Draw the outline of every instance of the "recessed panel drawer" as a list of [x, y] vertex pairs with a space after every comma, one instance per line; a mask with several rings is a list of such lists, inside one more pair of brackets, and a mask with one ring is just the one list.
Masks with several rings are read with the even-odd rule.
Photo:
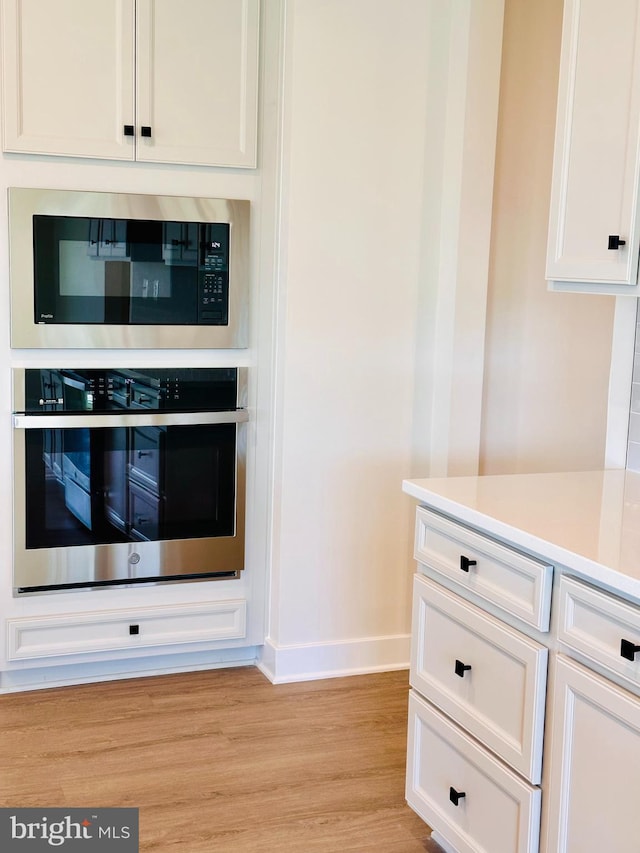
[[420, 575], [415, 575], [414, 582], [412, 646], [411, 655], [411, 685], [536, 785], [540, 782], [541, 772], [548, 650], [534, 641]]
[[549, 624], [553, 567], [523, 554], [419, 506], [417, 511], [414, 555], [416, 560], [455, 582], [463, 590], [467, 590], [506, 613], [543, 632], [549, 631]]
[[459, 853], [533, 853], [538, 850], [541, 792], [521, 779], [411, 690], [409, 701], [409, 723], [406, 797], [410, 806]]
[[246, 600], [227, 600], [169, 607], [162, 606], [111, 611], [101, 613], [71, 614], [50, 617], [7, 619], [8, 641], [7, 659], [16, 660], [148, 647], [205, 642], [243, 638], [246, 632]]
[[605, 592], [595, 589], [568, 576], [562, 576], [559, 585], [559, 614], [558, 637], [566, 646], [621, 677], [636, 687], [640, 686], [640, 607], [623, 601]]

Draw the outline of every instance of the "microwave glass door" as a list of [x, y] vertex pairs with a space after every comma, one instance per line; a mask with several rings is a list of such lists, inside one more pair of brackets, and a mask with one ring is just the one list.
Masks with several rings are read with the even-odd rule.
[[35, 324], [87, 324], [132, 326], [197, 325], [227, 325], [229, 320], [229, 224], [45, 215], [33, 215]]
[[227, 423], [172, 426], [38, 428], [26, 430], [25, 445], [26, 549], [31, 549], [230, 536], [235, 535], [236, 479], [236, 424]]

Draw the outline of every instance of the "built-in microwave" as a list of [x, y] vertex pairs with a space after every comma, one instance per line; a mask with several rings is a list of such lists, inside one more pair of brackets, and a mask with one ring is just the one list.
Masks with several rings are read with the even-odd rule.
[[240, 348], [248, 345], [248, 303], [250, 202], [241, 200], [18, 188], [8, 189], [11, 303], [11, 346], [19, 348]]

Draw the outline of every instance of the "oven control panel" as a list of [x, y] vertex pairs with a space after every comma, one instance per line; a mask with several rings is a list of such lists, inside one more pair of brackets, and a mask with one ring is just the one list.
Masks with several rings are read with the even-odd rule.
[[29, 414], [48, 413], [101, 413], [121, 410], [158, 412], [167, 411], [211, 411], [236, 409], [239, 405], [237, 368], [112, 369], [67, 369], [29, 368], [24, 371], [24, 407], [18, 405], [18, 410]]

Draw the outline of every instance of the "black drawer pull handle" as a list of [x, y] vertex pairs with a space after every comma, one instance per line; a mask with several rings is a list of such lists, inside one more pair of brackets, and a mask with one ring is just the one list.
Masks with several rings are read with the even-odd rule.
[[621, 247], [626, 245], [626, 241], [618, 236], [620, 235], [609, 235], [608, 240], [608, 250], [616, 250]]
[[149, 126], [141, 126], [141, 136], [146, 138], [150, 138], [152, 134], [151, 131], [151, 127]]
[[129, 624], [129, 634], [132, 635], [139, 635], [139, 625], [135, 624], [131, 624], [130, 626]]
[[466, 794], [465, 792], [460, 792], [456, 791], [453, 787], [450, 787], [449, 796], [450, 801], [457, 807], [460, 799], [465, 798]]
[[134, 136], [135, 134], [134, 126], [132, 125], [124, 125], [124, 131], [123, 131], [125, 136]]
[[147, 451], [137, 450], [137, 455], [138, 459], [143, 459], [141, 458], [146, 457], [151, 456], [151, 452]]
[[477, 561], [469, 558], [461, 554], [460, 559], [460, 569], [465, 572], [469, 572], [470, 566], [474, 566], [477, 565]]
[[633, 642], [623, 639], [621, 641], [621, 646], [620, 655], [624, 658], [631, 661], [635, 661], [635, 656], [640, 650], [640, 645], [635, 645]]
[[460, 677], [464, 677], [464, 672], [472, 669], [471, 665], [466, 665], [460, 660], [456, 659], [455, 664], [455, 674]]

